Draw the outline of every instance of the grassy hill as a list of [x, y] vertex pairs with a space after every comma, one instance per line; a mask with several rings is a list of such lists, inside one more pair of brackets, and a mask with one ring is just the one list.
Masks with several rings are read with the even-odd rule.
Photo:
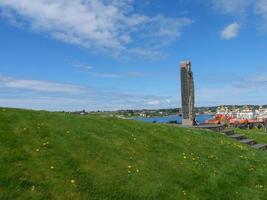
[[143, 199], [147, 200], [178, 199], [236, 199], [266, 199], [267, 191], [267, 153], [251, 149], [216, 133], [200, 130], [185, 129], [156, 124], [149, 124], [140, 122], [95, 116], [78, 116], [65, 113], [56, 113], [0, 108], [0, 199], [6, 200], [21, 199], [65, 199], [107, 200], [112, 199], [117, 200], [122, 199], [129, 200], [134, 199], [138, 200]]
[[246, 135], [247, 138], [253, 139], [260, 143], [264, 143], [267, 144], [267, 133], [262, 129], [252, 128], [254, 129], [242, 129], [236, 128], [235, 131], [237, 134], [241, 134]]

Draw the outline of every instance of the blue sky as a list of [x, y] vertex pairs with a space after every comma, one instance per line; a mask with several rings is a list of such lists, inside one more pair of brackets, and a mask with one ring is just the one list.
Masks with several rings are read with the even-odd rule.
[[267, 104], [267, 0], [123, 0], [0, 0], [0, 106], [53, 110], [105, 110], [149, 108], [167, 108], [180, 106], [179, 62], [186, 59], [192, 60], [196, 89], [196, 106], [209, 106], [225, 104]]

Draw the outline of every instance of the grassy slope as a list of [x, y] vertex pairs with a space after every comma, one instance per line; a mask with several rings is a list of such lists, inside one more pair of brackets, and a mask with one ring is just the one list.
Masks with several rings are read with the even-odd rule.
[[267, 133], [265, 133], [263, 129], [260, 129], [260, 130], [256, 128], [252, 129], [243, 129], [245, 130], [237, 128], [236, 127], [235, 132], [239, 134], [243, 134], [245, 135], [249, 138], [254, 139], [258, 142], [261, 143], [263, 143], [267, 144]]
[[250, 149], [220, 135], [206, 131], [185, 129], [155, 124], [148, 124], [140, 122], [93, 116], [83, 117], [60, 113], [39, 112], [11, 109], [0, 109], [0, 199], [65, 199], [128, 199], [213, 199], [265, 199], [267, 192], [267, 158], [266, 153]]

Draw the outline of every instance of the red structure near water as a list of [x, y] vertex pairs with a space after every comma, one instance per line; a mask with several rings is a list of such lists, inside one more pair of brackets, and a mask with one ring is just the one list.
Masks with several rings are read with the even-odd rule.
[[217, 125], [222, 124], [237, 125], [256, 124], [260, 124], [264, 123], [267, 118], [266, 111], [267, 113], [267, 109], [262, 108], [262, 107], [259, 109], [254, 111], [246, 106], [241, 110], [233, 108], [235, 109], [230, 110], [226, 107], [220, 107], [217, 109], [217, 113], [214, 118], [205, 122], [207, 124], [213, 124]]

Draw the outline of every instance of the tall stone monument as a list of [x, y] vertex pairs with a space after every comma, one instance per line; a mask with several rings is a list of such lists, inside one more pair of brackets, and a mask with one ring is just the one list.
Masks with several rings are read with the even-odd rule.
[[191, 67], [191, 62], [189, 61], [183, 61], [180, 63], [181, 83], [181, 91], [182, 111], [182, 124], [185, 126], [191, 126], [196, 125], [195, 115], [194, 106], [195, 102], [194, 85], [193, 73]]

